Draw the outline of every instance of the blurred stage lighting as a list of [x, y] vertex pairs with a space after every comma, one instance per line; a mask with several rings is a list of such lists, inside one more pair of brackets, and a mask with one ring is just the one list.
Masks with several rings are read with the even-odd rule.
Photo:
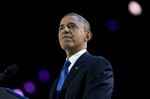
[[50, 72], [49, 74], [48, 70], [44, 69], [41, 69], [39, 72], [38, 76], [40, 80], [40, 81], [44, 82], [48, 82], [50, 78]]
[[35, 87], [34, 83], [30, 81], [26, 81], [24, 84], [24, 88], [26, 92], [30, 94], [34, 94], [35, 92]]
[[12, 90], [22, 96], [24, 96], [24, 95], [23, 91], [18, 88], [15, 88]]
[[128, 5], [128, 9], [131, 14], [136, 16], [141, 15], [142, 11], [142, 7], [141, 6], [138, 2], [134, 1], [130, 1]]
[[118, 24], [116, 20], [110, 19], [112, 20], [108, 20], [107, 23], [107, 29], [111, 32], [116, 32], [118, 29]]

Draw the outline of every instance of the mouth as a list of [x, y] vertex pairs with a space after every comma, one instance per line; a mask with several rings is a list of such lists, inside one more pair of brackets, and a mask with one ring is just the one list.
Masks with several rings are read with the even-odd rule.
[[62, 37], [62, 39], [71, 39], [73, 38], [69, 36], [66, 36]]

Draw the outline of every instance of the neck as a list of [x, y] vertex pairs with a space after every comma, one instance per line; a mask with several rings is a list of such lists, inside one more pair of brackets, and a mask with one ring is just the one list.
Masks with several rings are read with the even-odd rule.
[[86, 48], [81, 49], [77, 50], [65, 51], [67, 56], [67, 60], [68, 59], [73, 55], [78, 52], [84, 49]]

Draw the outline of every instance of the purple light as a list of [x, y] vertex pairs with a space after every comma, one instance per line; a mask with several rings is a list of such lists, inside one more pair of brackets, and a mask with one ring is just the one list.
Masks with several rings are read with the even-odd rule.
[[46, 69], [42, 69], [39, 73], [39, 78], [42, 82], [46, 82], [50, 79], [50, 75], [48, 71]]
[[24, 94], [20, 89], [16, 88], [14, 89], [13, 90], [13, 91], [22, 96], [24, 96]]
[[109, 20], [107, 23], [107, 27], [109, 31], [113, 32], [117, 30], [118, 28], [118, 23], [114, 20]]
[[30, 81], [28, 81], [24, 83], [24, 89], [25, 89], [27, 93], [32, 94], [35, 92], [35, 85]]

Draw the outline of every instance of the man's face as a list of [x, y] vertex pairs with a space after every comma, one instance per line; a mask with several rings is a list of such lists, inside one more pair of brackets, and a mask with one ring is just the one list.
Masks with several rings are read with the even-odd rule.
[[58, 33], [59, 40], [61, 47], [65, 50], [79, 50], [84, 48], [86, 43], [85, 41], [86, 35], [86, 33], [84, 31], [83, 24], [79, 21], [78, 17], [74, 16], [66, 16], [61, 20], [59, 28], [59, 35]]

